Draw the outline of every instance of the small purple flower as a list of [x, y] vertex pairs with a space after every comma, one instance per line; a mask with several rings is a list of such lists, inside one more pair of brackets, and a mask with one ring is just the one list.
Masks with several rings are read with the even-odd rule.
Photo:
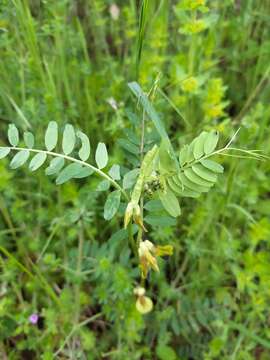
[[29, 318], [29, 322], [34, 325], [36, 325], [38, 321], [39, 317], [38, 314], [34, 313], [30, 315]]

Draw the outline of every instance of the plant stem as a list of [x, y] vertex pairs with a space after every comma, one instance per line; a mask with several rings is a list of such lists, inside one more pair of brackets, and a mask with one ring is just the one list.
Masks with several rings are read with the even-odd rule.
[[65, 346], [69, 341], [72, 336], [82, 327], [92, 322], [98, 318], [102, 316], [102, 314], [100, 313], [98, 313], [89, 318], [74, 326], [69, 334], [65, 339], [63, 343], [60, 347], [54, 354], [55, 358], [59, 353], [61, 353]]
[[81, 160], [74, 158], [70, 156], [53, 152], [44, 150], [32, 149], [17, 147], [0, 147], [0, 149], [5, 149], [9, 148], [10, 150], [14, 150], [18, 151], [27, 150], [31, 152], [38, 153], [45, 153], [46, 155], [50, 155], [56, 157], [60, 157], [66, 159], [66, 160], [74, 162], [87, 167], [91, 169], [100, 176], [109, 181], [116, 189], [120, 190], [123, 195], [126, 199], [126, 200], [130, 200], [128, 195], [122, 187], [108, 175], [99, 169], [92, 165]]
[[24, 272], [33, 280], [35, 280], [35, 276], [21, 263], [7, 250], [4, 247], [0, 246], [0, 252], [1, 252], [16, 264], [18, 268], [19, 268]]
[[[78, 240], [77, 261], [77, 265], [75, 273], [76, 277], [76, 281], [74, 287], [75, 310], [74, 314], [74, 318], [73, 322], [76, 327], [79, 323], [81, 307], [80, 302], [81, 279], [82, 273], [83, 248], [84, 246], [84, 232], [83, 223], [81, 219], [78, 224], [79, 229], [78, 232]], [[76, 351], [76, 337], [72, 338], [72, 342], [71, 346], [74, 351]]]
[[135, 254], [136, 258], [138, 255], [138, 247], [136, 245], [133, 234], [132, 223], [129, 223], [128, 228], [128, 235], [130, 244], [134, 254]]
[[198, 159], [194, 161], [183, 166], [182, 169], [186, 169], [193, 166], [201, 161], [206, 159], [215, 155], [231, 156], [235, 157], [240, 158], [242, 157], [240, 155], [224, 154], [225, 151], [230, 151], [230, 150], [242, 152], [245, 154], [249, 154], [251, 156], [243, 156], [243, 158], [251, 158], [256, 160], [260, 160], [260, 158], [266, 158], [266, 156], [258, 154], [258, 155], [254, 152], [242, 149], [234, 148], [226, 146], [224, 148], [217, 150]]
[[51, 232], [51, 233], [48, 238], [41, 252], [38, 257], [37, 261], [35, 262], [37, 263], [42, 259], [46, 251], [52, 240], [54, 236], [57, 232], [60, 226], [60, 222], [56, 223], [56, 224]]
[[77, 278], [77, 282], [75, 286], [75, 324], [78, 324], [79, 320], [80, 312], [80, 279], [78, 279], [81, 275], [82, 267], [83, 254], [84, 240], [84, 232], [82, 220], [80, 220], [79, 225], [78, 245], [77, 263], [76, 274], [78, 278]]

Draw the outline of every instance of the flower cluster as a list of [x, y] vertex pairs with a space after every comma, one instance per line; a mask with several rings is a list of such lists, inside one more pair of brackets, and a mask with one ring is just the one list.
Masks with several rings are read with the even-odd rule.
[[155, 271], [159, 272], [159, 269], [157, 261], [157, 257], [167, 256], [171, 256], [173, 253], [173, 248], [171, 245], [161, 246], [155, 246], [151, 241], [147, 240], [143, 241], [141, 241], [139, 247], [138, 251], [140, 262], [141, 273], [143, 278], [146, 278], [148, 273], [151, 268]]
[[208, 82], [207, 91], [204, 101], [203, 106], [204, 112], [207, 119], [214, 119], [222, 116], [226, 114], [224, 110], [228, 103], [222, 99], [225, 97], [226, 86], [223, 85], [223, 82], [221, 78], [215, 78], [213, 79], [212, 79]]

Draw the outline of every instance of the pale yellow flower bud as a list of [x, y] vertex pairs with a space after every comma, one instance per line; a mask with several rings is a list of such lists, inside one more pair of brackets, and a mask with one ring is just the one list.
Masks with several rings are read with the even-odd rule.
[[142, 271], [142, 275], [145, 279], [146, 277], [149, 269], [151, 268], [156, 271], [157, 271], [158, 273], [159, 269], [156, 258], [150, 252], [154, 250], [154, 245], [148, 240], [145, 241], [141, 241], [140, 245], [139, 246], [138, 252], [140, 260], [140, 266]]
[[151, 241], [147, 240], [143, 241], [141, 241], [138, 249], [138, 253], [140, 260], [140, 266], [143, 278], [147, 277], [148, 272], [151, 268], [159, 273], [159, 269], [156, 257], [169, 256], [173, 255], [173, 248], [171, 245], [159, 246], [155, 246]]
[[139, 296], [144, 296], [145, 294], [145, 289], [142, 287], [138, 287], [134, 289], [134, 293], [135, 295], [141, 297]]
[[127, 228], [128, 225], [132, 217], [133, 217], [135, 223], [141, 227], [146, 233], [147, 231], [147, 230], [144, 226], [141, 214], [140, 206], [135, 202], [134, 201], [130, 201], [127, 206], [125, 213], [124, 220], [124, 228]]
[[141, 314], [145, 314], [150, 312], [153, 308], [153, 304], [152, 300], [148, 297], [144, 296], [139, 296], [136, 302], [136, 308]]
[[173, 253], [173, 246], [169, 245], [164, 245], [166, 246], [159, 246], [155, 247], [155, 252], [156, 256], [161, 256], [159, 257], [166, 256], [171, 256]]
[[130, 221], [132, 216], [133, 216], [133, 212], [134, 206], [135, 205], [132, 201], [128, 203], [125, 213], [124, 220], [124, 228], [128, 228], [127, 227]]

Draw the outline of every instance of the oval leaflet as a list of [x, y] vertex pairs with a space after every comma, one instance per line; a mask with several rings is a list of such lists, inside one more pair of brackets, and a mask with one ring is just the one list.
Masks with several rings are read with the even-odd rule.
[[103, 169], [107, 165], [108, 161], [108, 156], [107, 149], [105, 143], [99, 143], [96, 150], [95, 159], [99, 169]]
[[58, 139], [58, 124], [54, 121], [50, 121], [52, 122], [49, 122], [45, 135], [45, 145], [47, 150], [50, 151], [51, 151], [56, 147]]

